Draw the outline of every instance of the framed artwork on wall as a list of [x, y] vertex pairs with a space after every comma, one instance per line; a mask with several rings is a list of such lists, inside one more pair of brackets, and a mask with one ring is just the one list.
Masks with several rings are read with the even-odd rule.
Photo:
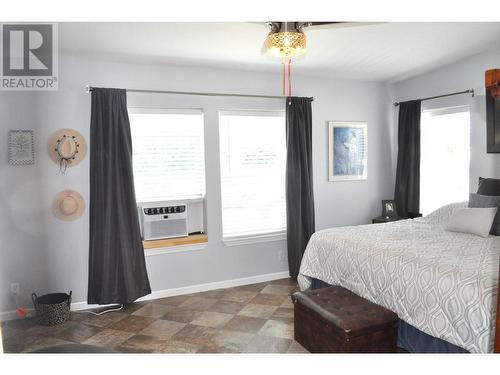
[[496, 98], [492, 95], [491, 90], [486, 90], [486, 103], [487, 125], [487, 153], [500, 153], [500, 98]]
[[34, 145], [34, 130], [12, 130], [8, 132], [8, 146], [9, 164], [14, 166], [31, 165], [35, 164]]
[[329, 141], [329, 161], [328, 165], [329, 171], [329, 181], [342, 181], [363, 180], [367, 180], [368, 154], [367, 122], [347, 122], [329, 121], [328, 125], [329, 129], [328, 133]]
[[492, 69], [485, 72], [486, 100], [487, 138], [487, 153], [500, 153], [500, 69]]

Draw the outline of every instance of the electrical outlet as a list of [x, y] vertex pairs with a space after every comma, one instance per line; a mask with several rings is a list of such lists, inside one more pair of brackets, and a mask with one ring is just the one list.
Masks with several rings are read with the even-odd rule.
[[280, 250], [278, 254], [278, 258], [280, 262], [283, 262], [285, 259], [285, 252], [282, 250]]
[[19, 295], [20, 290], [20, 286], [19, 283], [12, 283], [10, 286], [11, 294], [14, 295]]

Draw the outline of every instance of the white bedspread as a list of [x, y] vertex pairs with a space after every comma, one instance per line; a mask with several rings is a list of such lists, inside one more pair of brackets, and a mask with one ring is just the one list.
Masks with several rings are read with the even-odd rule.
[[489, 352], [493, 350], [500, 253], [500, 237], [482, 238], [474, 235], [446, 232], [444, 228], [454, 208], [463, 207], [465, 203], [446, 205], [424, 218], [380, 224], [335, 228], [318, 231], [311, 237], [303, 258], [298, 279], [301, 290], [308, 289], [312, 277], [333, 285], [340, 285], [369, 300], [396, 312], [402, 320], [424, 332], [474, 352]]

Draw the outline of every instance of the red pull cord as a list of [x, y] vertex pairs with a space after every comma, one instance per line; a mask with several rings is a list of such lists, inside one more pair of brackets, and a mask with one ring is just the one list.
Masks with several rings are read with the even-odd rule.
[[285, 85], [286, 80], [286, 74], [285, 70], [286, 70], [284, 62], [282, 60], [282, 95], [285, 96], [286, 92], [286, 88], [285, 90], [286, 84]]
[[289, 59], [288, 64], [288, 87], [289, 95], [291, 98], [292, 94], [291, 77], [291, 59]]
[[[285, 61], [281, 61], [282, 67], [282, 95], [286, 97], [286, 68]], [[290, 58], [288, 61], [288, 96], [291, 97], [292, 95], [291, 73], [291, 64], [292, 60]]]

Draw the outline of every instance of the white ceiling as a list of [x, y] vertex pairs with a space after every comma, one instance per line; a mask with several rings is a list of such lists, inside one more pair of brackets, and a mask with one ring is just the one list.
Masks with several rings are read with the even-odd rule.
[[[500, 45], [500, 23], [377, 23], [365, 24], [359, 23], [307, 29], [307, 54], [294, 62], [294, 72], [371, 81], [395, 81], [413, 76], [486, 50], [490, 47]], [[268, 32], [264, 24], [239, 22], [231, 23], [61, 23], [59, 27], [60, 48], [64, 51], [106, 55], [109, 59], [126, 62], [186, 64], [196, 66], [207, 66], [253, 70], [271, 70], [275, 72], [278, 62], [261, 53], [263, 42]]]

